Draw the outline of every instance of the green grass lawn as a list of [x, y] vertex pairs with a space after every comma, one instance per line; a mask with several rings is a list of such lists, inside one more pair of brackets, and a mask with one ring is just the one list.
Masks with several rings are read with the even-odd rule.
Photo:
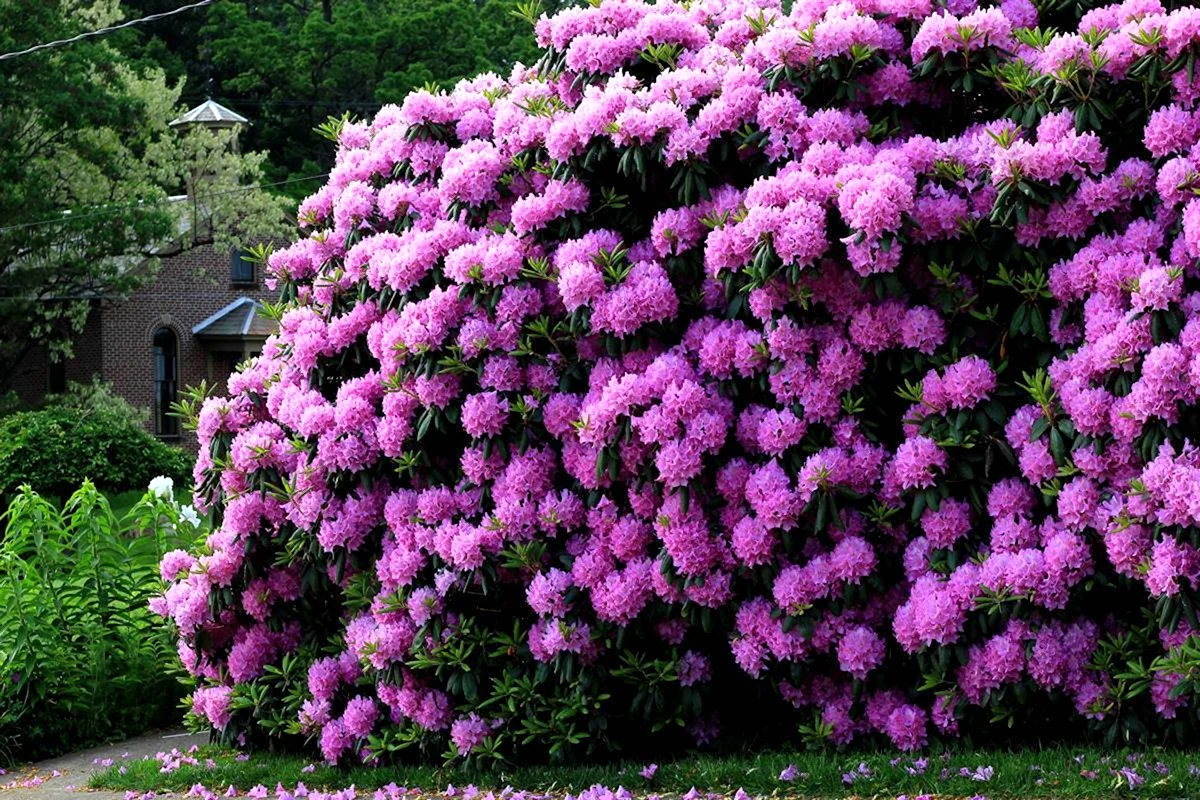
[[[123, 518], [143, 497], [147, 493], [145, 488], [118, 492], [105, 493], [105, 495], [114, 514], [119, 519]], [[175, 493], [175, 501], [180, 504], [189, 504], [193, 501], [190, 489], [177, 487]]]
[[[201, 764], [163, 773], [157, 760], [130, 762], [107, 769], [92, 778], [91, 788], [128, 791], [185, 792], [198, 782], [220, 793], [232, 785], [242, 794], [259, 784], [273, 792], [278, 782], [291, 789], [299, 780], [311, 789], [339, 789], [354, 785], [361, 793], [391, 784], [440, 792], [449, 785], [498, 790], [508, 786], [527, 791], [561, 794], [600, 784], [613, 788], [623, 786], [638, 795], [679, 795], [691, 791], [731, 794], [740, 788], [753, 795], [775, 795], [796, 798], [890, 798], [931, 794], [941, 798], [1021, 798], [1200, 797], [1200, 755], [1177, 750], [1118, 751], [1078, 748], [1016, 751], [953, 751], [917, 758], [889, 753], [803, 753], [744, 756], [700, 756], [659, 764], [653, 779], [643, 778], [644, 761], [595, 766], [524, 767], [487, 772], [418, 766], [336, 769], [292, 756], [260, 754], [239, 757], [229, 750], [203, 748], [196, 756]], [[795, 777], [785, 781], [780, 774], [794, 767]]]
[[138, 490], [131, 490], [123, 492], [106, 494], [110, 507], [117, 519], [121, 519], [141, 500], [145, 493], [144, 489]]

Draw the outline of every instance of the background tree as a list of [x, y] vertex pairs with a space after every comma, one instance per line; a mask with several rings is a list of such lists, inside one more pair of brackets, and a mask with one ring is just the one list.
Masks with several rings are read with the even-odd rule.
[[[448, 87], [460, 79], [490, 70], [506, 75], [514, 62], [531, 63], [537, 55], [530, 26], [515, 15], [517, 0], [300, 0], [266, 3], [227, 1], [120, 35], [120, 47], [130, 57], [162, 67], [170, 77], [185, 77], [184, 102], [200, 102], [207, 94], [254, 119], [243, 139], [248, 147], [271, 153], [265, 168], [272, 181], [290, 180], [282, 189], [298, 199], [314, 191], [332, 162], [328, 143], [313, 131], [317, 125], [348, 110], [355, 118], [367, 118], [386, 103], [400, 102], [411, 89], [432, 83]], [[143, 15], [173, 8], [169, 0], [130, 0], [125, 5]], [[570, 0], [553, 0], [554, 9]]]
[[[95, 298], [125, 296], [154, 275], [153, 251], [170, 242], [187, 248], [210, 241], [227, 246], [286, 232], [288, 201], [261, 189], [264, 155], [232, 153], [225, 140], [200, 129], [180, 136], [167, 125], [180, 111], [181, 80], [170, 81], [163, 69], [125, 56], [109, 40], [90, 39], [4, 61], [0, 77], [0, 136], [6, 144], [0, 152], [0, 205], [0, 376], [6, 376], [32, 346], [46, 345], [55, 359], [68, 354]], [[20, 0], [0, 0], [0, 51], [7, 52], [93, 30], [122, 18], [126, 11], [114, 0], [98, 2], [25, 3]], [[187, 175], [204, 174], [202, 189], [190, 204], [170, 201], [185, 191]], [[199, 213], [206, 224], [195, 224]]]

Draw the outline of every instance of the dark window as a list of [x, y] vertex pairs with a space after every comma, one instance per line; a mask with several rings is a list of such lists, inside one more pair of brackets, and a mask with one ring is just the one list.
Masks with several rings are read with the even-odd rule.
[[48, 370], [48, 390], [50, 394], [60, 394], [65, 392], [67, 388], [66, 369], [65, 361], [60, 360], [56, 362], [50, 362]]
[[235, 284], [255, 284], [255, 266], [253, 262], [246, 260], [247, 252], [239, 250], [233, 250], [231, 257], [231, 282]]
[[156, 434], [165, 437], [175, 437], [179, 435], [179, 419], [171, 414], [172, 406], [176, 400], [178, 373], [177, 337], [169, 327], [160, 327], [155, 332], [153, 338], [154, 380], [154, 393], [153, 412]]

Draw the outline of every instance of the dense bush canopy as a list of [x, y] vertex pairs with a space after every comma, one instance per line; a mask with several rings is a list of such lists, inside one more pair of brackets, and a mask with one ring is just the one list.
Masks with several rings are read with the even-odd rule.
[[18, 412], [0, 420], [0, 500], [13, 496], [21, 484], [28, 484], [33, 491], [64, 500], [87, 479], [104, 491], [121, 491], [145, 487], [154, 476], [163, 475], [177, 479], [188, 479], [188, 456], [184, 451], [158, 440], [124, 410], [114, 407], [91, 408], [66, 404], [33, 411]]
[[155, 606], [179, 628], [183, 661], [200, 678], [192, 706], [228, 737], [309, 737], [329, 760], [386, 758], [407, 747], [477, 757], [536, 758], [781, 734], [840, 745], [874, 735], [911, 750], [932, 739], [1036, 724], [1039, 737], [1089, 730], [1115, 739], [1192, 731], [1199, 455], [1193, 443], [1200, 378], [1200, 198], [1197, 54], [1200, 10], [1139, 0], [1089, 10], [1089, 3], [862, 0], [640, 2], [605, 0], [537, 23], [543, 59], [505, 79], [488, 74], [444, 94], [415, 93], [366, 124], [344, 126], [331, 182], [300, 207], [305, 237], [269, 260], [283, 294], [280, 335], [200, 413], [199, 497], [224, 515], [202, 555], [175, 554], [163, 567], [177, 581]]

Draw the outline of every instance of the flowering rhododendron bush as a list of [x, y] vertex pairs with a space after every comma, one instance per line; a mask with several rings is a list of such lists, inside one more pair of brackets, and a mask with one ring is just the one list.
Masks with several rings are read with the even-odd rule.
[[1200, 116], [1200, 10], [1139, 0], [1119, 4], [887, 0], [696, 0], [687, 3], [603, 0], [536, 21], [543, 60], [383, 108], [371, 122], [334, 126], [340, 150], [328, 184], [300, 207], [301, 240], [268, 258], [282, 294], [279, 334], [199, 412], [198, 499], [222, 520], [200, 554], [170, 553], [161, 567], [169, 588], [154, 606], [178, 628], [180, 658], [198, 679], [191, 707], [228, 739], [317, 748], [330, 762], [418, 756], [537, 760], [782, 737], [839, 745], [872, 738], [908, 751], [953, 736], [1072, 735], [1149, 738], [1193, 733], [1200, 464], [1196, 404], [1200, 388]]

